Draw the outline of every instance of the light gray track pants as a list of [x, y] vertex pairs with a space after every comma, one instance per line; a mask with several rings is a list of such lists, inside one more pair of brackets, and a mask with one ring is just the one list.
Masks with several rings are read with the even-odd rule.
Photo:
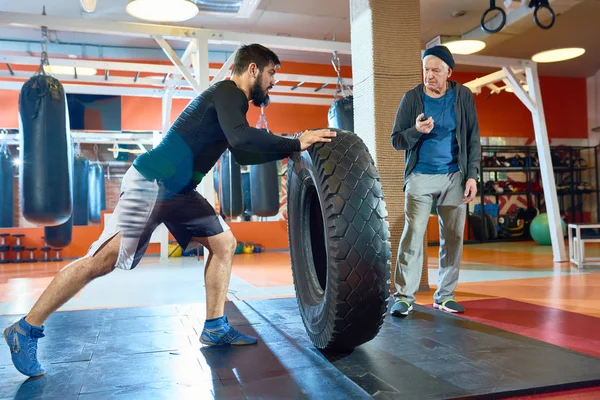
[[460, 171], [455, 173], [431, 175], [416, 173], [411, 173], [408, 177], [406, 183], [405, 218], [405, 225], [399, 245], [395, 274], [396, 298], [401, 299], [413, 304], [415, 300], [415, 294], [419, 288], [422, 273], [424, 236], [434, 200], [437, 199], [437, 211], [440, 229], [439, 273], [438, 288], [434, 295], [434, 301], [440, 303], [453, 298], [459, 277], [459, 270], [462, 254], [466, 207], [463, 203], [464, 191]]

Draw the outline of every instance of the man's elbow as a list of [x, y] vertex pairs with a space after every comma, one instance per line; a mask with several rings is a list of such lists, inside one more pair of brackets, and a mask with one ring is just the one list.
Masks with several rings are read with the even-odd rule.
[[393, 148], [398, 151], [402, 150], [406, 150], [405, 146], [403, 146], [403, 142], [404, 142], [401, 137], [397, 134], [395, 135], [393, 134], [391, 138], [391, 143]]
[[249, 150], [251, 142], [247, 136], [238, 132], [234, 131], [228, 135], [228, 142], [230, 146], [234, 149], [239, 150]]

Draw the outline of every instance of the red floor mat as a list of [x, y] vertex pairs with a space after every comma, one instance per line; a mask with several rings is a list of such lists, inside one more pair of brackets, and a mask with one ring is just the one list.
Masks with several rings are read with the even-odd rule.
[[600, 358], [600, 318], [565, 311], [502, 298], [494, 299], [475, 300], [464, 302], [466, 312], [461, 317], [499, 328], [508, 331]]

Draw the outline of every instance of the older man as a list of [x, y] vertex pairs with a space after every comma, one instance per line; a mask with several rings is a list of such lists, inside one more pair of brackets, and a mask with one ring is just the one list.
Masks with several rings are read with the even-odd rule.
[[395, 150], [405, 150], [405, 227], [400, 241], [395, 274], [396, 301], [392, 308], [392, 316], [405, 316], [412, 312], [421, 277], [423, 254], [423, 240], [430, 213], [435, 201], [440, 228], [439, 274], [438, 287], [434, 295], [434, 307], [447, 312], [464, 312], [464, 308], [454, 300], [454, 292], [458, 282], [463, 240], [466, 206], [476, 196], [481, 154], [479, 127], [473, 96], [470, 90], [459, 83], [449, 80], [454, 68], [454, 60], [449, 50], [444, 46], [435, 46], [426, 50], [423, 55], [423, 82], [403, 95], [390, 139]]

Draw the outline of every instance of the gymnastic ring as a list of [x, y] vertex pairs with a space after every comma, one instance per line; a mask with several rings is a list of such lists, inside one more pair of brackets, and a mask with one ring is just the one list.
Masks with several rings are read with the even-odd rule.
[[[545, 4], [543, 5], [537, 6], [534, 11], [534, 20], [536, 24], [539, 27], [546, 30], [552, 28], [555, 22], [555, 14], [553, 10], [549, 5]], [[551, 18], [549, 25], [545, 25], [541, 24], [538, 18], [538, 10], [545, 8], [550, 12]]]
[[[506, 15], [505, 11], [501, 8], [495, 5], [495, 0], [490, 0], [490, 8], [486, 10], [483, 14], [481, 18], [481, 27], [484, 32], [491, 34], [496, 33], [500, 31], [504, 27], [506, 23]], [[498, 28], [494, 29], [489, 29], [485, 27], [485, 19], [488, 14], [494, 11], [499, 11], [502, 17], [502, 21]]]

